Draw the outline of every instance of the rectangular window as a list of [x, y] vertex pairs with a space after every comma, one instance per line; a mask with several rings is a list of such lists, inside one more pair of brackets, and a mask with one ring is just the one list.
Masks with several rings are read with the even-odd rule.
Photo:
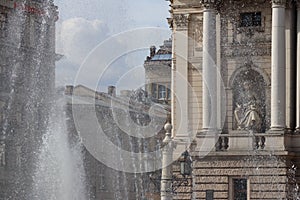
[[206, 190], [206, 200], [213, 200], [214, 198], [214, 190]]
[[257, 26], [261, 26], [261, 12], [251, 12], [247, 13], [241, 13], [240, 16], [240, 27], [246, 27]]
[[166, 89], [164, 85], [159, 85], [159, 98], [157, 99], [162, 100], [166, 98]]
[[98, 181], [100, 181], [100, 185], [99, 186], [100, 190], [104, 190], [106, 185], [105, 182], [105, 176], [102, 172], [99, 176], [100, 180]]
[[249, 181], [245, 178], [233, 178], [232, 181], [232, 187], [233, 200], [247, 200], [248, 182]]
[[1, 36], [4, 37], [6, 36], [7, 30], [6, 31], [7, 27], [8, 19], [7, 13], [0, 13], [0, 26]]

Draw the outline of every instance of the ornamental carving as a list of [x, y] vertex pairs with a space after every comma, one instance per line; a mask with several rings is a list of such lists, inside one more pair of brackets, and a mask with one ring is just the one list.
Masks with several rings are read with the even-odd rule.
[[189, 19], [189, 14], [176, 14], [178, 15], [174, 15], [173, 18], [174, 21], [173, 21], [176, 25], [177, 28], [186, 28], [188, 27]]

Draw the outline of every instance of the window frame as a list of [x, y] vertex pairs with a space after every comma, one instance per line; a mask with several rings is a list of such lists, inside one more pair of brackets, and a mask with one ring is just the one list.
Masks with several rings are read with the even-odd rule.
[[167, 95], [166, 86], [162, 84], [159, 84], [158, 87], [158, 100], [162, 100], [167, 99]]
[[0, 11], [0, 16], [1, 14], [0, 19], [1, 17], [0, 21], [0, 25], [1, 37], [5, 37], [7, 36], [8, 20], [8, 13], [4, 11]]
[[234, 180], [239, 179], [245, 179], [247, 184], [247, 190], [246, 188], [247, 196], [247, 200], [250, 200], [250, 182], [249, 177], [241, 176], [232, 176], [234, 177], [229, 177], [229, 200], [235, 200], [234, 197]]
[[[241, 12], [239, 18], [239, 27], [243, 28], [252, 27], [261, 27], [262, 25], [262, 12], [260, 11], [256, 12]], [[245, 22], [247, 17], [251, 18], [251, 20], [249, 20], [248, 24]], [[257, 16], [259, 16], [260, 20], [256, 20]], [[258, 21], [259, 23], [259, 24], [257, 23]], [[250, 22], [252, 23], [249, 23]]]

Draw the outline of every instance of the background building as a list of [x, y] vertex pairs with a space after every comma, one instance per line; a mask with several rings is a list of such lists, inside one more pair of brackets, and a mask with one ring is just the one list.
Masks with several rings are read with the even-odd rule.
[[[183, 187], [174, 199], [261, 199], [296, 199], [299, 176], [299, 135], [297, 130], [299, 126], [299, 58], [300, 49], [299, 26], [300, 17], [299, 1], [239, 1], [235, 0], [209, 1], [186, 1], [172, 0], [171, 5], [171, 17], [169, 21], [173, 31], [173, 38], [172, 89], [176, 97], [172, 95], [172, 114], [173, 134], [179, 145], [184, 141], [190, 140], [191, 132], [196, 135], [195, 139], [197, 146], [192, 152], [194, 162], [193, 179], [189, 189]], [[179, 74], [186, 82], [179, 78]]]
[[[84, 157], [84, 165], [86, 176], [87, 189], [91, 199], [103, 199], [108, 200], [121, 199], [125, 197], [129, 199], [160, 199], [160, 172], [159, 167], [155, 173], [130, 173], [124, 172], [125, 168], [119, 171], [110, 167], [96, 159], [96, 155], [88, 150], [100, 148], [103, 157], [108, 156], [113, 161], [117, 161], [121, 165], [132, 165], [131, 169], [136, 169], [136, 171], [150, 167], [156, 168], [155, 165], [159, 165], [161, 161], [160, 149], [164, 135], [164, 130], [160, 130], [163, 128], [165, 112], [158, 108], [152, 107], [154, 103], [149, 99], [146, 92], [142, 90], [127, 92], [121, 92], [121, 95], [117, 95], [115, 87], [109, 85], [107, 93], [94, 91], [82, 85], [76, 86], [67, 86], [65, 92], [65, 96], [67, 103], [65, 108], [68, 120], [67, 124], [70, 140], [76, 141], [80, 132], [80, 137], [85, 141], [86, 135], [99, 134], [99, 126], [109, 141], [118, 148], [133, 153], [131, 154], [140, 153], [155, 152], [154, 156], [148, 155], [142, 158], [142, 162], [137, 163], [133, 160], [125, 158], [118, 152], [110, 152], [107, 156], [103, 149], [107, 147], [108, 143], [104, 139], [96, 142], [97, 146], [89, 147], [85, 146], [83, 151]], [[151, 122], [157, 124], [160, 128], [157, 133], [143, 132], [143, 126], [147, 126]], [[95, 111], [98, 123], [92, 125], [90, 117]], [[157, 116], [148, 114], [150, 108], [156, 111]], [[165, 110], [170, 110], [165, 104]], [[125, 131], [124, 126], [129, 127]], [[141, 133], [141, 135], [131, 135]]]
[[147, 58], [144, 63], [145, 73], [146, 87], [146, 91], [153, 101], [158, 101], [156, 102], [171, 104], [171, 74], [172, 52], [172, 41], [170, 38], [169, 40], [165, 40], [163, 44], [157, 52], [155, 46], [150, 47], [150, 54]]
[[49, 110], [54, 87], [54, 76], [56, 55], [55, 52], [55, 22], [58, 18], [57, 8], [52, 1], [23, 1], [19, 0], [13, 1], [0, 0], [0, 125], [0, 199], [33, 199], [32, 188], [33, 171], [35, 167], [34, 157], [44, 131], [46, 131]]

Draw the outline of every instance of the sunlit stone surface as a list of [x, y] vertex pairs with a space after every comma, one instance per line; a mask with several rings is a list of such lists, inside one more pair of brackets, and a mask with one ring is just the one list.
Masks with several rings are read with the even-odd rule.
[[[188, 121], [188, 130], [196, 134], [195, 143], [191, 151], [194, 161], [193, 182], [187, 187], [178, 188], [181, 194], [174, 195], [172, 199], [217, 199], [297, 199], [297, 191], [299, 180], [299, 135], [294, 132], [296, 128], [296, 106], [295, 102], [296, 92], [299, 88], [296, 82], [296, 54], [299, 50], [296, 46], [296, 31], [299, 27], [296, 22], [296, 16], [300, 16], [296, 1], [283, 0], [279, 1], [231, 1], [227, 0], [217, 1], [204, 0], [200, 2], [195, 0], [189, 1], [179, 1], [173, 0], [171, 4], [171, 17], [169, 21], [173, 31], [173, 42], [174, 47], [173, 69], [185, 77], [191, 87], [187, 96], [183, 97], [183, 101], [175, 101], [172, 107], [172, 113], [175, 141], [178, 134], [180, 138], [184, 133], [177, 128], [181, 124], [180, 111], [188, 101]], [[187, 51], [189, 64], [184, 66], [176, 61], [183, 54], [179, 51]], [[178, 24], [186, 26], [188, 31], [184, 34], [189, 35], [189, 40], [183, 40], [177, 35], [183, 30]], [[174, 82], [173, 88], [175, 93], [184, 95], [179, 85], [183, 83]], [[208, 16], [207, 12], [212, 12], [217, 11], [216, 26], [212, 17]], [[209, 122], [216, 126], [218, 130], [206, 132]], [[188, 17], [184, 24], [179, 15]], [[212, 51], [216, 52], [217, 57], [215, 63], [209, 63], [215, 60]], [[206, 72], [216, 70], [219, 76]], [[213, 38], [216, 31], [216, 38], [207, 44], [210, 38]], [[197, 98], [191, 96], [192, 90], [196, 93]], [[218, 88], [210, 92], [209, 88], [215, 88], [216, 83]], [[212, 20], [208, 25], [205, 20]], [[297, 106], [297, 117], [300, 110]], [[216, 45], [215, 51], [213, 47], [215, 41]], [[213, 106], [216, 99], [217, 105]]]
[[[153, 104], [148, 102], [145, 91], [140, 90], [126, 97], [130, 105], [127, 109], [116, 95], [113, 86], [106, 95], [96, 93], [83, 86], [68, 86], [64, 98], [54, 93], [54, 69], [57, 58], [55, 51], [55, 23], [58, 18], [57, 8], [52, 1], [27, 1], [18, 0], [14, 1], [0, 1], [0, 83], [0, 199], [23, 200], [48, 199], [68, 200], [103, 199], [160, 199], [161, 164], [172, 160], [171, 153], [188, 147], [193, 160], [193, 174], [187, 176], [187, 184], [178, 186], [175, 177], [179, 177], [180, 170], [178, 161], [163, 170], [163, 188], [174, 186], [163, 190], [163, 199], [298, 199], [299, 187], [300, 148], [299, 121], [300, 112], [299, 89], [299, 32], [300, 28], [299, 1], [283, 0], [264, 1], [258, 0], [225, 0], [221, 1], [205, 0], [171, 0], [171, 16], [168, 20], [172, 29], [172, 52], [168, 51], [168, 62], [172, 62], [172, 100], [171, 104], [173, 133], [168, 132], [167, 141], [174, 141], [176, 148], [165, 152], [166, 159], [162, 160], [160, 149], [164, 135], [163, 126], [167, 118], [163, 115], [158, 117], [157, 132], [153, 133], [144, 132], [142, 128], [150, 122], [148, 112]], [[98, 129], [91, 122], [87, 116], [89, 112], [95, 112], [98, 121], [110, 145], [128, 152], [129, 158], [118, 152], [105, 151], [108, 143], [90, 140], [91, 146], [87, 145], [85, 135], [97, 133]], [[136, 152], [149, 152], [157, 152], [137, 159]], [[136, 137], [145, 134], [153, 134], [152, 138], [148, 139]], [[169, 103], [169, 99], [157, 99], [162, 103]], [[80, 123], [73, 120], [75, 110]], [[79, 98], [73, 99], [75, 89]], [[165, 104], [162, 109], [169, 111], [169, 107]], [[76, 126], [81, 123], [85, 129], [80, 129]], [[137, 123], [138, 128], [130, 126]], [[101, 156], [106, 159], [99, 162]], [[185, 143], [190, 141], [191, 147]]]

